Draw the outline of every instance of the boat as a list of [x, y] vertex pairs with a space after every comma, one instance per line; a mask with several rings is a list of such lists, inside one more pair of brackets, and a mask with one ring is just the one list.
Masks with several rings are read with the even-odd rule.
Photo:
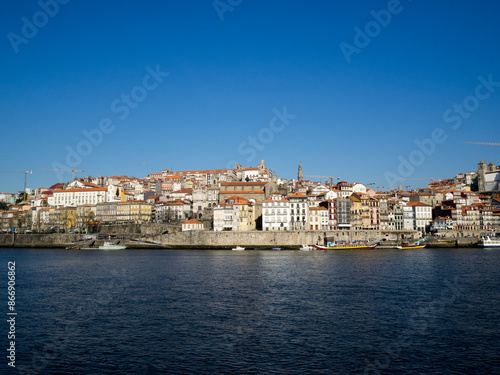
[[80, 250], [80, 247], [74, 246], [68, 246], [70, 247], [66, 247], [66, 249], [71, 250]]
[[398, 246], [395, 247], [398, 249], [408, 250], [411, 249], [421, 249], [425, 248], [426, 244], [423, 244], [424, 241], [426, 241], [427, 237], [426, 237], [414, 243], [404, 243]]
[[314, 247], [310, 245], [303, 244], [300, 249], [302, 251], [309, 251], [314, 249]]
[[277, 247], [271, 249], [274, 250], [278, 251], [283, 250], [283, 248]]
[[403, 244], [400, 246], [396, 246], [397, 249], [401, 249], [405, 250], [410, 249], [421, 249], [425, 248], [426, 245], [417, 245], [407, 244]]
[[245, 250], [245, 248], [240, 246], [237, 246], [231, 250], [236, 251], [240, 251]]
[[127, 248], [126, 246], [122, 245], [114, 244], [110, 242], [104, 242], [104, 245], [100, 246], [99, 247], [100, 250], [122, 250]]
[[484, 237], [482, 237], [478, 243], [478, 246], [486, 248], [493, 248], [500, 247], [500, 238], [494, 237], [492, 238], [488, 236]]
[[314, 245], [316, 249], [321, 250], [370, 250], [376, 248], [377, 244], [377, 243], [373, 244], [359, 243], [349, 243], [345, 242], [347, 243], [328, 243], [327, 246]]

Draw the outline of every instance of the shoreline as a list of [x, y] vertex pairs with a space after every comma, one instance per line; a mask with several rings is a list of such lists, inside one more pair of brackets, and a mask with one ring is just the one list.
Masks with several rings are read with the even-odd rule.
[[[270, 249], [279, 247], [285, 250], [298, 250], [303, 243], [311, 245], [322, 242], [322, 235], [333, 236], [339, 241], [352, 239], [362, 241], [374, 241], [386, 238], [416, 237], [416, 232], [404, 231], [393, 232], [387, 231], [328, 231], [319, 233], [315, 231], [293, 232], [263, 232], [259, 231], [245, 232], [223, 232], [201, 231], [199, 232], [180, 232], [162, 235], [137, 235], [136, 238], [123, 239], [121, 243], [129, 249], [147, 249], [170, 250], [177, 249], [206, 250], [225, 249], [230, 250], [236, 246], [242, 246], [249, 250], [260, 249]], [[80, 245], [85, 246], [82, 240], [83, 235], [75, 234], [0, 234], [0, 248], [63, 248]], [[477, 247], [478, 237], [468, 237], [459, 238], [453, 237], [451, 238], [432, 238], [426, 241], [427, 248], [464, 248]], [[380, 242], [376, 249], [390, 249], [397, 247], [397, 241], [389, 240]], [[94, 246], [98, 247], [105, 242], [101, 239], [96, 241]]]

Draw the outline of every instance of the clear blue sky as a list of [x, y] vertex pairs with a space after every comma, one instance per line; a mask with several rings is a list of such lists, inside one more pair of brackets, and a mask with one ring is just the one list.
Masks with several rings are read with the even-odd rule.
[[[452, 177], [457, 173], [475, 170], [480, 159], [500, 163], [500, 147], [466, 145], [466, 141], [499, 142], [500, 94], [500, 4], [496, 1], [401, 1], [399, 5], [390, 1], [301, 1], [219, 0], [217, 12], [212, 1], [92, 1], [72, 0], [56, 9], [52, 0], [47, 0], [49, 16], [36, 1], [7, 1], [0, 3], [1, 148], [0, 171], [34, 171], [28, 178], [28, 187], [51, 186], [61, 176], [38, 168], [77, 168], [92, 176], [122, 174], [139, 177], [168, 168], [176, 170], [224, 168], [235, 160], [246, 166], [256, 166], [262, 158], [279, 177], [294, 178], [300, 161], [306, 174], [338, 176], [347, 181], [371, 182], [388, 187], [387, 176], [434, 178]], [[23, 189], [23, 174], [0, 174], [0, 192], [13, 192]], [[431, 137], [435, 129], [443, 129], [423, 154], [415, 143]], [[271, 120], [286, 107], [287, 124]], [[91, 151], [83, 131], [91, 132], [95, 136]], [[163, 71], [157, 80], [147, 77], [149, 69]], [[358, 49], [346, 58], [341, 45]], [[402, 181], [402, 185], [424, 186], [424, 181]], [[355, 29], [372, 34], [363, 40]], [[107, 133], [96, 134], [102, 121]], [[124, 97], [133, 93], [136, 99], [126, 103]], [[484, 87], [478, 77], [494, 82]], [[459, 113], [455, 103], [469, 108]], [[249, 144], [253, 136], [258, 140], [257, 146]], [[412, 156], [413, 164], [402, 166]], [[61, 177], [71, 180], [70, 172]], [[388, 6], [393, 13], [388, 21]], [[377, 22], [372, 11], [380, 14]]]

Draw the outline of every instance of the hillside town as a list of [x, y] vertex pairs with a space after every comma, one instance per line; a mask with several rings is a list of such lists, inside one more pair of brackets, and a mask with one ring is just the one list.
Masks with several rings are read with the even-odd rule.
[[[415, 230], [425, 234], [438, 234], [453, 230], [500, 231], [500, 167], [480, 161], [477, 171], [457, 174], [454, 178], [430, 181], [426, 188], [412, 189], [408, 185], [386, 190], [359, 182], [346, 182], [335, 177], [303, 175], [302, 165], [298, 166], [297, 178], [289, 180], [277, 177], [263, 160], [257, 167], [247, 167], [237, 164], [234, 169], [176, 171], [166, 169], [142, 178], [126, 176], [88, 176], [65, 183], [58, 183], [46, 188], [28, 189], [15, 193], [0, 193], [0, 231], [5, 232], [17, 231], [37, 233], [57, 232], [76, 233], [98, 232], [103, 225], [118, 225], [156, 223], [181, 230], [248, 231], [400, 230]], [[315, 176], [316, 182], [307, 178]]]

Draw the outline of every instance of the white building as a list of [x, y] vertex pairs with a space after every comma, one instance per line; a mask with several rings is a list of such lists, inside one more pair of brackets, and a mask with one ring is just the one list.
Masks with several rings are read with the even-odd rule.
[[366, 186], [360, 183], [355, 182], [352, 186], [352, 191], [353, 193], [357, 193], [366, 194], [367, 191]]
[[203, 223], [197, 220], [193, 219], [187, 221], [182, 223], [182, 231], [200, 230], [204, 230], [204, 227]]
[[245, 181], [258, 181], [259, 173], [260, 171], [258, 167], [247, 167], [249, 168], [245, 168], [242, 172], [242, 180]]
[[77, 206], [87, 204], [94, 204], [106, 202], [108, 201], [108, 188], [71, 188], [69, 189], [59, 190], [55, 190], [53, 196], [48, 198], [48, 205], [59, 207], [64, 206]]
[[309, 227], [309, 210], [307, 200], [307, 196], [300, 193], [296, 193], [289, 196], [290, 212], [291, 230], [307, 230]]
[[290, 230], [291, 212], [290, 201], [283, 197], [278, 194], [274, 194], [273, 196], [265, 200], [262, 204], [262, 225], [264, 231], [275, 230]]
[[424, 203], [418, 202], [411, 202], [406, 204], [406, 207], [411, 207], [412, 211], [412, 215], [414, 220], [414, 225], [413, 229], [420, 231], [424, 233], [428, 230], [430, 223], [432, 220], [432, 206]]
[[231, 230], [233, 229], [233, 220], [234, 210], [233, 205], [229, 204], [221, 203], [216, 206], [213, 210], [213, 214], [214, 222], [213, 220], [214, 231], [218, 231]]
[[414, 216], [414, 212], [413, 207], [407, 205], [403, 205], [402, 207], [403, 213], [403, 230], [414, 230], [415, 223]]

